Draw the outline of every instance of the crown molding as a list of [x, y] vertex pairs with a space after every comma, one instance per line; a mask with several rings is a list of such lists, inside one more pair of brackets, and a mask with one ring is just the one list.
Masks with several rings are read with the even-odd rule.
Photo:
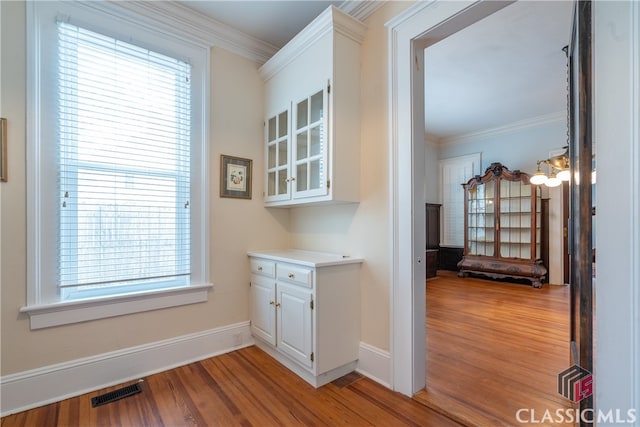
[[398, 14], [385, 23], [385, 26], [395, 31], [412, 18], [420, 13], [424, 9], [433, 6], [437, 7], [438, 0], [422, 0], [420, 1], [416, 1], [414, 4]]
[[109, 0], [104, 2], [90, 2], [95, 6], [100, 4], [114, 12], [132, 19], [141, 24], [147, 25], [159, 30], [169, 29], [188, 39], [207, 47], [219, 47], [232, 52], [261, 64], [265, 62], [277, 52], [278, 48], [270, 44], [246, 34], [208, 16], [201, 14], [178, 2], [132, 1], [125, 1]]
[[353, 17], [363, 22], [366, 19], [387, 3], [388, 0], [371, 0], [357, 1], [347, 0], [338, 6], [339, 9]]
[[265, 81], [268, 80], [301, 54], [323, 36], [333, 30], [361, 44], [366, 30], [366, 25], [337, 8], [333, 6], [330, 6], [301, 31], [260, 68], [259, 73]]
[[557, 112], [515, 122], [507, 125], [470, 133], [458, 135], [451, 137], [439, 138], [439, 145], [445, 145], [469, 142], [480, 139], [485, 139], [499, 135], [505, 134], [558, 122], [566, 121], [566, 110]]
[[[168, 29], [191, 41], [207, 47], [219, 47], [264, 65], [279, 51], [278, 47], [246, 34], [215, 19], [200, 13], [179, 2], [157, 1], [131, 1], [107, 0], [102, 2], [91, 2], [92, 7], [102, 9], [133, 20], [138, 23], [161, 31]], [[288, 50], [293, 52], [304, 50], [306, 43], [311, 43], [331, 28], [331, 16], [334, 20], [333, 26], [336, 31], [361, 43], [366, 27], [360, 21], [370, 16], [389, 0], [347, 1], [342, 2], [339, 8], [331, 6], [319, 16], [302, 33], [307, 33], [301, 37], [297, 36], [282, 49], [286, 53], [285, 49], [289, 44], [293, 44]]]

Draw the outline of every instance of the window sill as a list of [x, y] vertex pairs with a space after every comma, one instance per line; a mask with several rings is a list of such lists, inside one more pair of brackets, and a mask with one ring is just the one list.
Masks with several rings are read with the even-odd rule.
[[30, 319], [30, 326], [31, 330], [82, 322], [165, 308], [204, 302], [208, 301], [208, 292], [214, 286], [210, 284], [204, 284], [178, 288], [132, 294], [71, 301], [65, 301], [56, 303], [21, 307], [20, 312], [29, 314]]

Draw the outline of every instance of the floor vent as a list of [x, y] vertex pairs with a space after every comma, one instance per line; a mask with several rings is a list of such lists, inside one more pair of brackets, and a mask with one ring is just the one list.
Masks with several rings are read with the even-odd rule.
[[138, 383], [121, 388], [95, 397], [91, 398], [92, 407], [95, 407], [110, 403], [118, 400], [141, 392], [142, 389], [139, 381]]

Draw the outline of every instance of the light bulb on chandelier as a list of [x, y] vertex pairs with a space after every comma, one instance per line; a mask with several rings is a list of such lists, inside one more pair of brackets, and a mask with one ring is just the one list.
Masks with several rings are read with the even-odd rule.
[[531, 176], [530, 180], [531, 184], [538, 185], [545, 183], [548, 179], [548, 178], [541, 169], [540, 164], [540, 162], [538, 162], [537, 169], [536, 173], [532, 176]]
[[569, 181], [570, 179], [570, 172], [568, 168], [562, 170], [557, 174], [557, 178], [562, 181]]
[[560, 185], [561, 185], [562, 181], [558, 178], [555, 172], [556, 171], [552, 171], [550, 175], [544, 184], [548, 187], [556, 187]]

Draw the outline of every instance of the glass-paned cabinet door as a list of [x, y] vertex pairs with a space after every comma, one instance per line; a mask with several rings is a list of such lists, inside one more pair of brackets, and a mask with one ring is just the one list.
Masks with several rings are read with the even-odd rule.
[[266, 125], [266, 167], [267, 173], [265, 199], [268, 201], [273, 201], [287, 199], [290, 197], [290, 188], [289, 184], [290, 180], [289, 163], [290, 140], [289, 131], [289, 111], [286, 110], [268, 119]]
[[492, 181], [470, 188], [467, 192], [467, 239], [468, 245], [467, 250], [467, 254], [472, 255], [493, 256], [495, 251], [495, 203], [494, 205], [496, 183]]
[[298, 102], [294, 107], [294, 125], [292, 150], [293, 186], [293, 198], [317, 196], [327, 194], [327, 125], [326, 121], [327, 101], [327, 90], [321, 90]]
[[500, 185], [500, 228], [499, 233], [500, 239], [500, 256], [506, 258], [530, 258], [531, 240], [530, 230], [531, 216], [530, 205], [531, 195], [530, 186], [526, 186], [520, 181], [505, 181], [503, 180]]
[[[534, 259], [540, 257], [540, 204], [532, 196], [532, 191], [539, 192], [539, 187], [535, 187], [522, 181], [509, 181], [503, 180], [500, 184], [500, 226], [499, 230], [500, 256], [506, 258]], [[532, 235], [532, 228], [534, 219], [536, 221], [537, 235]], [[537, 215], [533, 214], [532, 203], [536, 205]], [[536, 240], [532, 244], [532, 237], [536, 236]]]

